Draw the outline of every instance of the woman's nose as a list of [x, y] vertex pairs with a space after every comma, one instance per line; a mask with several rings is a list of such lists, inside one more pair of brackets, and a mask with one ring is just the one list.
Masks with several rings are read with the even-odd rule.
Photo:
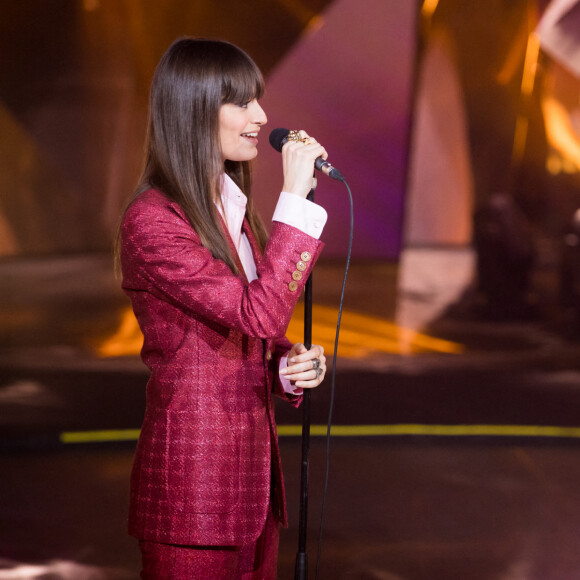
[[254, 123], [260, 125], [265, 125], [267, 122], [267, 117], [264, 110], [259, 103], [255, 100], [254, 106], [255, 110], [253, 111], [253, 115]]

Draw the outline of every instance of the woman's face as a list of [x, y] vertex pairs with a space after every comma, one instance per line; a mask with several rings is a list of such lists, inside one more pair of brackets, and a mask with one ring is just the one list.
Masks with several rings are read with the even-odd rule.
[[267, 124], [267, 117], [256, 99], [245, 104], [236, 104], [230, 103], [222, 105], [219, 112], [219, 132], [220, 144], [223, 160], [238, 161], [249, 161], [257, 156], [258, 136], [261, 126]]

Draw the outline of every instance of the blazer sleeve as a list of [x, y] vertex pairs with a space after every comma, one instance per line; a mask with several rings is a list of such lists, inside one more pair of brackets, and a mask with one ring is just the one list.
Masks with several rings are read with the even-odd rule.
[[[203, 245], [178, 205], [158, 192], [150, 191], [139, 196], [126, 212], [121, 229], [121, 259], [123, 275], [123, 287], [125, 291], [146, 291], [186, 312], [191, 312], [252, 337], [271, 338], [283, 336], [308, 276], [322, 249], [323, 243], [293, 227], [275, 221], [262, 258], [257, 268], [257, 278], [248, 285], [242, 277], [234, 274], [222, 260], [215, 259]], [[300, 281], [293, 279], [293, 272], [302, 273]]]

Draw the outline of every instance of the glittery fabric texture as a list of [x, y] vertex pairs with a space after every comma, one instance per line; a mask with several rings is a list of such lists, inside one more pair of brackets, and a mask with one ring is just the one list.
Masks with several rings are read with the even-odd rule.
[[[152, 372], [147, 387], [146, 411], [132, 471], [129, 532], [140, 539], [183, 545], [241, 545], [255, 540], [263, 529], [271, 496], [278, 521], [285, 525], [286, 519], [283, 482], [273, 410], [272, 392], [298, 405], [301, 397], [285, 395], [278, 379], [278, 358], [291, 347], [284, 335], [293, 310], [323, 244], [291, 226], [275, 222], [263, 256], [259, 255], [251, 230], [244, 224], [256, 260], [258, 279], [249, 284], [243, 274], [234, 276], [224, 262], [214, 259], [203, 246], [178, 205], [152, 189], [140, 195], [129, 208], [123, 221], [121, 258], [124, 290], [129, 297], [144, 336], [142, 359]], [[304, 251], [312, 256], [296, 289], [291, 289], [292, 275]]]
[[218, 578], [222, 580], [277, 580], [277, 560], [279, 540], [279, 525], [270, 509], [269, 511], [266, 526], [257, 541], [239, 548], [228, 548], [200, 546], [184, 546], [145, 541], [140, 541], [143, 566], [140, 577], [144, 580], [185, 580]]

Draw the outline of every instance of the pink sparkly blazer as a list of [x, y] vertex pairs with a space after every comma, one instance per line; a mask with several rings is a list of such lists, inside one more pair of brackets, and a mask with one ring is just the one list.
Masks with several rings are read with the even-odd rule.
[[[284, 393], [278, 374], [279, 359], [291, 346], [284, 334], [304, 284], [324, 244], [290, 226], [274, 221], [266, 249], [261, 256], [247, 222], [243, 224], [257, 265], [258, 279], [249, 284], [244, 274], [234, 275], [223, 261], [214, 259], [191, 227], [180, 206], [153, 189], [141, 194], [130, 206], [123, 220], [121, 258], [124, 290], [129, 297], [145, 339], [141, 356], [151, 373], [146, 392], [146, 410], [132, 472], [128, 532], [139, 539], [186, 545], [238, 545], [252, 541], [262, 532], [271, 496], [278, 520], [286, 526], [285, 497], [273, 407], [272, 392], [298, 405], [301, 397]], [[304, 267], [300, 281], [295, 274]]]

